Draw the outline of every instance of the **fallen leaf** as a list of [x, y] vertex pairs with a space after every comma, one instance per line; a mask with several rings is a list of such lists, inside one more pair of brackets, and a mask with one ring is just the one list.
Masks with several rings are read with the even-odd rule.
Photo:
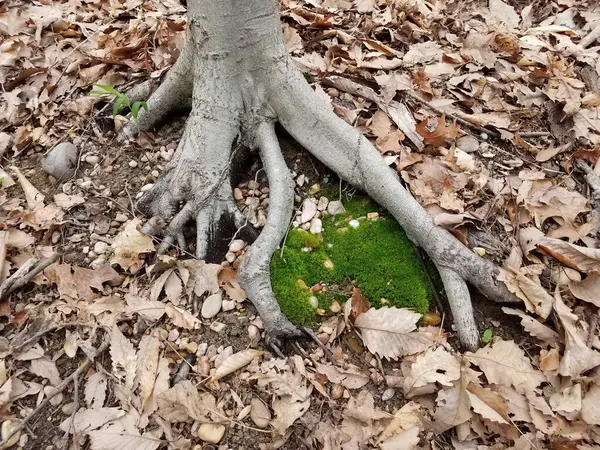
[[185, 379], [168, 390], [159, 394], [157, 397], [158, 407], [162, 417], [170, 422], [187, 422], [191, 419], [206, 423], [212, 422], [209, 416], [210, 411], [217, 411], [214, 397], [207, 393], [198, 391], [191, 381]]
[[41, 377], [49, 380], [52, 386], [57, 386], [61, 383], [61, 379], [60, 374], [56, 366], [55, 362], [46, 357], [34, 359], [31, 362], [30, 371], [34, 374]]
[[125, 376], [125, 385], [129, 390], [133, 389], [138, 361], [136, 352], [132, 343], [127, 339], [116, 325], [112, 327], [111, 337], [110, 352], [112, 361], [113, 375], [120, 377]]
[[343, 368], [330, 365], [326, 365], [321, 363], [315, 363], [315, 366], [317, 373], [326, 375], [329, 382], [341, 385], [348, 389], [358, 389], [363, 387], [370, 381], [369, 374], [362, 371], [354, 366], [347, 368]]
[[470, 383], [467, 387], [467, 393], [469, 397], [473, 411], [480, 415], [485, 419], [502, 424], [510, 424], [510, 419], [508, 413], [508, 408], [504, 399], [498, 394], [489, 389]]
[[143, 435], [134, 434], [130, 431], [124, 432], [120, 432], [108, 430], [96, 430], [88, 433], [91, 441], [91, 450], [120, 450], [125, 448], [139, 450], [156, 450], [164, 441], [155, 437], [148, 433]]
[[585, 395], [582, 401], [581, 417], [583, 421], [590, 425], [600, 425], [600, 388], [597, 384], [593, 384]]
[[538, 245], [539, 248], [553, 257], [563, 264], [584, 273], [600, 272], [600, 249], [595, 249], [572, 244], [566, 242], [558, 239], [543, 238]]
[[118, 408], [96, 408], [92, 409], [79, 409], [71, 421], [71, 417], [67, 417], [59, 426], [62, 431], [72, 434], [77, 434], [94, 430], [109, 422], [116, 420], [125, 415], [125, 411]]
[[226, 358], [217, 369], [211, 378], [214, 381], [218, 380], [242, 368], [249, 364], [255, 359], [264, 354], [264, 352], [262, 351], [251, 349], [247, 349], [236, 353]]
[[438, 383], [444, 386], [452, 386], [454, 381], [460, 379], [461, 371], [460, 363], [456, 356], [453, 355], [440, 346], [436, 349], [428, 349], [426, 353], [419, 355], [410, 367], [409, 371], [405, 374], [404, 387], [405, 396], [409, 394], [411, 390], [429, 385]]
[[201, 321], [196, 317], [190, 313], [169, 303], [165, 305], [165, 310], [166, 314], [170, 317], [172, 321], [175, 326], [191, 330], [195, 329], [199, 329], [201, 326]]
[[137, 358], [138, 362], [136, 372], [135, 385], [139, 385], [140, 393], [140, 397], [142, 412], [153, 391], [158, 370], [160, 342], [154, 335], [144, 335], [141, 339], [138, 348], [139, 348]]
[[85, 199], [83, 197], [76, 195], [68, 195], [63, 193], [59, 193], [54, 196], [54, 200], [57, 206], [66, 210], [78, 205], [85, 203]]
[[499, 384], [505, 386], [513, 386], [520, 393], [525, 394], [531, 392], [542, 383], [546, 381], [544, 374], [533, 368], [529, 359], [525, 355], [524, 351], [517, 346], [513, 341], [498, 340], [478, 350], [474, 353], [468, 352], [465, 355], [470, 362], [478, 366], [484, 372], [489, 383]]
[[114, 240], [112, 246], [114, 253], [110, 260], [111, 264], [117, 264], [125, 270], [129, 270], [132, 273], [136, 273], [140, 269], [144, 262], [143, 255], [154, 252], [155, 248], [150, 236], [145, 235], [138, 231], [138, 227], [141, 223], [141, 220], [136, 218], [128, 222], [125, 226], [124, 230], [117, 235]]
[[228, 268], [223, 268], [218, 275], [218, 280], [220, 285], [225, 291], [229, 297], [239, 303], [243, 302], [247, 298], [246, 294], [237, 281], [236, 274], [232, 269]]
[[350, 313], [349, 318], [350, 323], [354, 323], [357, 317], [363, 313], [370, 309], [371, 305], [364, 297], [361, 292], [361, 288], [353, 287], [353, 290], [351, 300], [351, 309]]
[[513, 308], [503, 307], [502, 310], [507, 314], [517, 316], [521, 318], [521, 324], [526, 331], [533, 336], [545, 342], [550, 345], [558, 345], [560, 338], [558, 334], [553, 330], [522, 311]]
[[97, 371], [90, 376], [86, 382], [84, 394], [85, 401], [89, 409], [103, 408], [105, 402], [108, 380], [106, 375], [101, 371]]
[[600, 275], [597, 273], [591, 273], [583, 280], [578, 282], [574, 281], [570, 281], [568, 285], [571, 292], [577, 298], [593, 304], [598, 307], [600, 307]]
[[421, 352], [434, 344], [434, 337], [430, 334], [416, 331], [416, 324], [422, 315], [408, 309], [383, 307], [379, 309], [372, 308], [357, 317], [354, 324], [360, 331], [365, 344], [371, 352], [388, 359], [394, 359], [403, 356]]
[[445, 118], [445, 113], [438, 120], [437, 128], [433, 131], [429, 131], [427, 127], [428, 118], [416, 125], [416, 131], [423, 137], [424, 145], [431, 145], [441, 147], [446, 146], [446, 140], [449, 139], [454, 140], [458, 137], [460, 129], [456, 123], [449, 126], [446, 125]]

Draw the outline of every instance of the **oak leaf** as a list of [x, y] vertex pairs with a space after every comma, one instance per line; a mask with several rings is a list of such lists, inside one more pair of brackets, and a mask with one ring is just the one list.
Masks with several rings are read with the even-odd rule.
[[151, 237], [141, 233], [137, 228], [141, 223], [141, 219], [135, 218], [127, 223], [124, 228], [115, 238], [112, 244], [112, 248], [114, 253], [110, 260], [111, 264], [117, 264], [127, 271], [135, 273], [140, 269], [144, 262], [144, 255], [156, 251]]
[[457, 123], [447, 126], [445, 120], [445, 113], [439, 119], [436, 129], [433, 131], [429, 131], [427, 127], [429, 119], [425, 119], [425, 120], [416, 125], [416, 131], [422, 136], [425, 145], [431, 145], [441, 147], [445, 146], [447, 139], [455, 140], [458, 137], [460, 129]]

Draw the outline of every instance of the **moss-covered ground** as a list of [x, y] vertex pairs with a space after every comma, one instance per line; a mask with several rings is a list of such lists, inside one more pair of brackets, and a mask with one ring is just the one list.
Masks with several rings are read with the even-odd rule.
[[[428, 311], [431, 288], [412, 244], [395, 220], [380, 210], [376, 204], [365, 198], [356, 198], [344, 202], [346, 212], [333, 217], [325, 215], [322, 219], [323, 231], [319, 237], [301, 229], [292, 229], [288, 234], [282, 253], [278, 250], [272, 258], [271, 269], [273, 289], [284, 313], [294, 322], [304, 324], [314, 323], [318, 316], [317, 310], [311, 303], [311, 296], [316, 297], [321, 314], [327, 311], [333, 301], [343, 304], [350, 294], [353, 286], [361, 288], [363, 296], [375, 307], [385, 304], [393, 306], [411, 308], [421, 313]], [[376, 212], [380, 215], [374, 220], [368, 219], [367, 214]], [[320, 283], [323, 289], [313, 292], [310, 288]]]

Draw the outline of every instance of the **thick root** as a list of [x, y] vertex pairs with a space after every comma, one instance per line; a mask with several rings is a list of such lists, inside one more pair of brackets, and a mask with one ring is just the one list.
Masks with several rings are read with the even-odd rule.
[[517, 298], [511, 294], [503, 283], [496, 281], [499, 271], [496, 266], [472, 252], [452, 236], [447, 230], [435, 225], [432, 218], [404, 188], [395, 173], [391, 170], [366, 138], [358, 131], [328, 109], [296, 70], [289, 68], [283, 73], [279, 73], [273, 81], [273, 89], [270, 99], [281, 124], [305, 148], [342, 178], [365, 192], [393, 215], [411, 239], [428, 253], [440, 271], [451, 305], [461, 343], [468, 348], [474, 348], [478, 341], [478, 332], [473, 318], [470, 297], [464, 281], [470, 282], [491, 300], [502, 302], [519, 302]]
[[285, 235], [293, 213], [294, 189], [294, 183], [280, 150], [273, 124], [263, 123], [258, 126], [256, 134], [256, 141], [268, 180], [271, 194], [267, 219], [266, 223], [260, 235], [247, 251], [238, 271], [238, 280], [259, 313], [269, 337], [277, 341], [301, 337], [303, 333], [288, 320], [279, 307], [271, 286], [270, 265], [272, 254], [277, 250]]

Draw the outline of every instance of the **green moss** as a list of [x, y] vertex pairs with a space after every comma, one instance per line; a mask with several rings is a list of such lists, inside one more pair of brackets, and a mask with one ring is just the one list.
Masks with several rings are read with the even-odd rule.
[[[299, 229], [290, 230], [282, 255], [278, 250], [272, 258], [271, 267], [273, 289], [284, 313], [295, 323], [312, 324], [316, 319], [316, 313], [310, 302], [311, 296], [316, 296], [320, 307], [326, 309], [334, 299], [342, 304], [350, 295], [352, 286], [360, 287], [365, 298], [377, 307], [384, 303], [394, 306], [412, 308], [421, 313], [428, 311], [431, 289], [412, 244], [395, 220], [379, 210], [375, 204], [365, 199], [355, 199], [345, 202], [346, 213], [333, 217], [327, 216], [323, 218], [323, 232], [321, 238]], [[323, 290], [313, 294], [309, 288], [318, 283], [324, 284]], [[369, 220], [366, 215], [371, 212], [379, 212], [378, 220]], [[349, 225], [350, 220], [358, 220], [359, 226], [355, 228]]]

